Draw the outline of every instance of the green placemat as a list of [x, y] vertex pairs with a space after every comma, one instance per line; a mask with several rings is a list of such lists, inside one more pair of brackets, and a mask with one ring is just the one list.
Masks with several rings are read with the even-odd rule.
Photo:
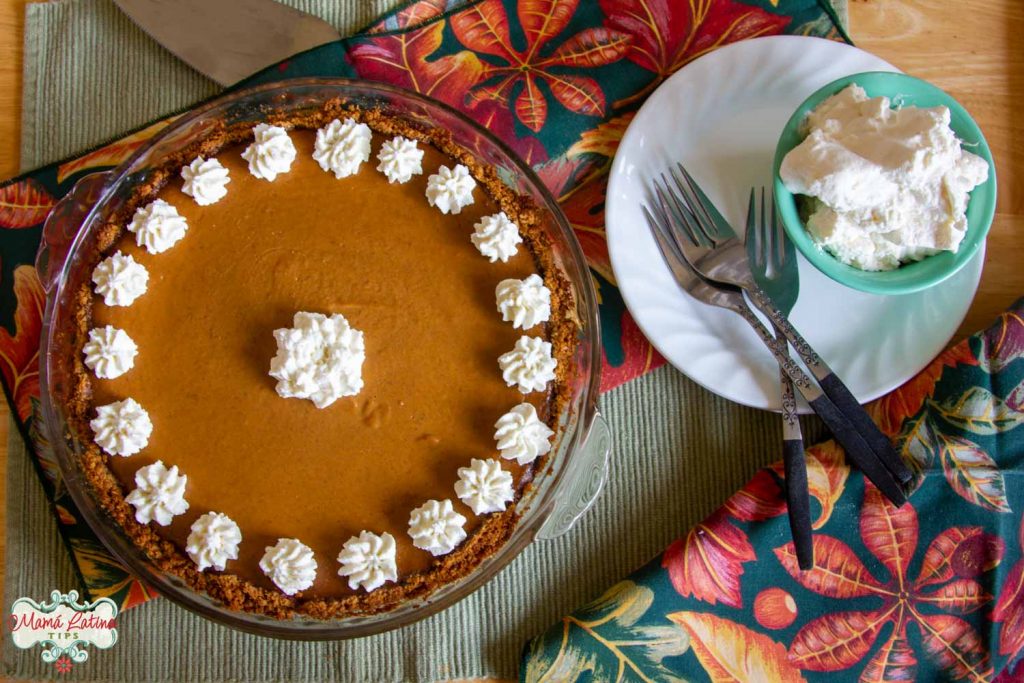
[[[131, 610], [120, 619], [119, 642], [109, 651], [96, 651], [68, 677], [80, 680], [154, 681], [273, 680], [375, 681], [430, 680], [481, 676], [514, 677], [521, 645], [529, 638], [657, 553], [741, 486], [757, 468], [778, 458], [778, 417], [737, 406], [717, 398], [667, 367], [607, 393], [601, 401], [615, 435], [607, 491], [580, 525], [558, 540], [534, 544], [487, 586], [448, 611], [397, 632], [339, 644], [282, 642], [241, 634], [209, 623], [161, 599]], [[190, 70], [150, 40], [105, 0], [71, 0], [27, 6], [22, 164], [25, 169], [67, 155], [216, 92], [216, 86]], [[77, 581], [17, 432], [12, 428], [8, 470], [6, 605], [23, 594], [43, 599], [52, 589], [74, 589]], [[393, 0], [292, 1], [288, 3], [323, 16], [347, 32], [361, 26], [394, 4]], [[51, 678], [54, 670], [33, 651], [18, 651], [6, 637], [3, 650], [6, 675], [21, 678]], [[821, 431], [816, 423], [807, 423], [808, 441], [818, 440]]]

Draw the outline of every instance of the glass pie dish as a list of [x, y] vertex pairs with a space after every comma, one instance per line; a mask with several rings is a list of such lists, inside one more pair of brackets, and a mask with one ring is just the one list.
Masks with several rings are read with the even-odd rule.
[[[596, 409], [600, 370], [600, 343], [596, 297], [582, 251], [559, 207], [534, 173], [504, 144], [464, 115], [438, 102], [392, 87], [342, 79], [302, 79], [266, 85], [222, 97], [181, 116], [115, 170], [84, 176], [49, 215], [36, 265], [47, 294], [40, 349], [43, 423], [65, 483], [81, 514], [103, 543], [133, 573], [173, 601], [216, 622], [262, 635], [301, 639], [332, 639], [363, 636], [399, 627], [442, 610], [483, 585], [535, 539], [549, 539], [567, 531], [595, 500], [605, 480], [610, 439], [607, 425]], [[448, 130], [454, 143], [471, 153], [478, 162], [495, 168], [502, 183], [540, 209], [542, 231], [555, 266], [568, 282], [576, 331], [567, 380], [568, 399], [558, 417], [552, 451], [541, 463], [516, 506], [520, 518], [506, 541], [462, 578], [441, 585], [427, 595], [404, 601], [388, 611], [322, 620], [299, 616], [284, 620], [230, 609], [205, 593], [196, 590], [177, 575], [162, 571], [142, 548], [133, 543], [100, 503], [82, 465], [83, 446], [70, 425], [63, 401], [74, 378], [73, 360], [77, 351], [69, 331], [74, 324], [76, 294], [90, 281], [92, 257], [99, 249], [102, 229], [124, 212], [136, 188], [179, 151], [196, 144], [228, 126], [252, 126], [270, 117], [297, 115], [318, 109], [331, 100], [365, 109], [375, 109], [415, 127]]]

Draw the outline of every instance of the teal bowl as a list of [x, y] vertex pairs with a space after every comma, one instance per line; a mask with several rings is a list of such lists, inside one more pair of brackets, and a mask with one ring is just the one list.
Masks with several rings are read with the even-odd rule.
[[[969, 262], [983, 245], [994, 216], [997, 191], [996, 174], [990, 150], [980, 129], [964, 108], [948, 94], [929, 83], [902, 73], [884, 72], [865, 72], [838, 79], [817, 90], [798, 107], [785, 126], [776, 148], [773, 170], [774, 195], [778, 212], [788, 236], [797, 248], [813, 265], [830, 278], [855, 289], [881, 295], [905, 294], [922, 290], [946, 280]], [[788, 152], [802, 142], [806, 135], [800, 131], [807, 114], [830, 96], [844, 89], [855, 82], [871, 97], [886, 96], [896, 105], [926, 107], [945, 105], [951, 112], [951, 127], [967, 150], [985, 159], [989, 166], [988, 179], [971, 192], [967, 210], [968, 229], [957, 253], [942, 252], [888, 271], [864, 271], [842, 263], [814, 241], [800, 217], [794, 195], [786, 188], [779, 175], [780, 164]]]

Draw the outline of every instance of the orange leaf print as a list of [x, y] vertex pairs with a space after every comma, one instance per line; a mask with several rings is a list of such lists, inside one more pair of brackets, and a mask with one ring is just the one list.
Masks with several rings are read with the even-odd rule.
[[866, 481], [860, 521], [860, 533], [864, 543], [889, 571], [892, 578], [896, 580], [902, 591], [907, 568], [918, 544], [918, 523], [916, 511], [912, 505], [905, 504], [897, 508], [882, 495], [875, 486]]
[[801, 628], [789, 646], [789, 659], [801, 668], [817, 671], [835, 671], [849, 668], [858, 662], [867, 654], [883, 626], [897, 609], [894, 604], [886, 608], [872, 612], [833, 612], [813, 620]]
[[901, 629], [893, 632], [889, 639], [879, 650], [869, 662], [859, 678], [860, 683], [893, 683], [910, 681], [914, 680], [917, 662], [914, 652], [907, 642], [905, 632]]
[[983, 683], [987, 683], [994, 674], [985, 646], [977, 633], [969, 623], [957, 617], [943, 614], [937, 615], [927, 615], [917, 614], [917, 621], [925, 648], [944, 669], [956, 679]]
[[13, 335], [6, 329], [0, 327], [0, 371], [13, 402], [19, 419], [24, 422], [32, 413], [31, 399], [39, 397], [39, 352], [41, 325], [45, 296], [34, 267], [22, 264], [15, 269], [13, 287], [18, 303], [14, 318], [15, 329]]
[[595, 154], [607, 158], [609, 165], [625, 132], [636, 113], [631, 112], [620, 116], [612, 118], [591, 129], [583, 132], [580, 137], [566, 152], [566, 156], [573, 158], [586, 154]]
[[460, 106], [469, 90], [480, 78], [485, 68], [476, 55], [467, 51], [462, 51], [430, 61], [426, 59], [439, 49], [443, 39], [444, 21], [437, 21], [420, 28], [392, 35], [371, 36], [351, 49], [350, 55], [353, 64], [360, 76], [401, 86], [443, 101], [454, 106]]
[[942, 610], [965, 614], [975, 611], [991, 601], [993, 596], [987, 593], [979, 582], [972, 579], [958, 579], [942, 586], [933, 592], [918, 594], [918, 602], [931, 604]]
[[742, 606], [740, 579], [743, 573], [743, 563], [755, 560], [756, 556], [744, 532], [728, 522], [721, 512], [717, 512], [704, 522], [696, 526], [682, 539], [676, 541], [666, 550], [661, 565], [667, 569], [674, 588], [684, 597], [692, 596], [711, 604], [719, 602], [738, 608]]
[[[805, 451], [809, 494], [817, 500], [820, 506], [820, 513], [812, 523], [812, 529], [819, 529], [830, 519], [836, 503], [843, 494], [850, 470], [846, 463], [843, 449], [835, 441], [827, 441], [811, 447]], [[778, 462], [771, 466], [780, 478], [784, 478], [784, 463]]]
[[786, 502], [781, 489], [775, 478], [766, 470], [760, 470], [745, 486], [727, 500], [723, 507], [730, 515], [742, 521], [758, 521], [777, 516], [785, 512]]
[[11, 229], [22, 229], [32, 227], [43, 222], [55, 202], [53, 196], [40, 184], [32, 178], [28, 178], [0, 188], [0, 227]]
[[847, 598], [871, 595], [887, 595], [892, 594], [872, 576], [867, 568], [852, 550], [843, 542], [831, 536], [816, 534], [813, 538], [815, 564], [812, 569], [804, 571], [799, 569], [794, 548], [791, 542], [775, 549], [775, 554], [788, 573], [807, 589], [819, 594], [834, 598]]
[[370, 34], [402, 29], [411, 29], [442, 14], [446, 10], [447, 4], [446, 0], [420, 0], [400, 10], [393, 15], [388, 16], [365, 32]]
[[[534, 51], [546, 41], [560, 33], [567, 26], [578, 6], [579, 0], [518, 0], [517, 5], [517, 14], [528, 44]], [[533, 56], [532, 52], [527, 56]]]
[[709, 613], [687, 612], [677, 612], [666, 615], [668, 619], [683, 627], [689, 635], [691, 648], [713, 683], [744, 683], [752, 681], [770, 681], [774, 683], [797, 683], [805, 680], [798, 669], [791, 664], [783, 645], [730, 620]]
[[57, 173], [58, 182], [62, 182], [69, 177], [81, 171], [90, 169], [117, 166], [126, 160], [154, 136], [177, 118], [176, 116], [158, 122], [76, 159], [59, 166]]

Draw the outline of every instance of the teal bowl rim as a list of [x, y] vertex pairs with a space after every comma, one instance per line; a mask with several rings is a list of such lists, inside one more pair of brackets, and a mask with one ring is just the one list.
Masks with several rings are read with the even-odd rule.
[[[905, 294], [920, 291], [946, 280], [966, 265], [983, 245], [994, 218], [997, 198], [996, 171], [990, 149], [980, 128], [964, 107], [946, 92], [927, 82], [900, 72], [870, 71], [842, 77], [818, 89], [803, 101], [788, 120], [779, 137], [773, 163], [773, 188], [777, 210], [787, 235], [804, 257], [828, 277], [842, 284], [866, 292], [884, 295]], [[989, 178], [972, 191], [968, 205], [968, 230], [957, 252], [942, 252], [890, 271], [864, 271], [842, 263], [815, 242], [808, 232], [799, 216], [794, 195], [786, 188], [779, 175], [779, 169], [786, 154], [807, 137], [800, 130], [808, 112], [830, 96], [853, 83], [860, 85], [873, 97], [884, 95], [899, 103], [913, 104], [925, 98], [924, 106], [946, 105], [951, 111], [951, 127], [969, 150], [986, 160], [989, 166]]]

